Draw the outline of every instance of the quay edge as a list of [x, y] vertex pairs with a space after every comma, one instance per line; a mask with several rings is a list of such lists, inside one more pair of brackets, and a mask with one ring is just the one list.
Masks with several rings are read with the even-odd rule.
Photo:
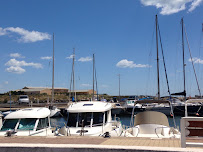
[[155, 151], [160, 152], [198, 152], [202, 149], [186, 148], [164, 147], [157, 147], [137, 146], [128, 146], [102, 145], [98, 145], [80, 144], [82, 145], [76, 144], [32, 144], [14, 143], [1, 143], [0, 146], [0, 151], [3, 152], [14, 152], [18, 151], [25, 152], [29, 151], [34, 152], [105, 152], [151, 152]]

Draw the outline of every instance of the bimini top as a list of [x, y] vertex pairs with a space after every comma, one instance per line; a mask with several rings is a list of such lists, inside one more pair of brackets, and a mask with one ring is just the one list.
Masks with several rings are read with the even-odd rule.
[[99, 101], [85, 101], [87, 102], [83, 101], [85, 102], [77, 102], [73, 103], [67, 108], [67, 112], [72, 113], [90, 112], [104, 112], [110, 110], [112, 108], [112, 104], [110, 103]]
[[154, 111], [143, 111], [145, 112], [141, 112], [136, 115], [135, 116], [134, 121], [135, 119], [134, 123], [135, 127], [136, 125], [147, 124], [155, 124], [160, 125], [169, 126], [169, 124], [168, 119], [166, 115], [160, 112]]
[[31, 118], [45, 118], [49, 116], [50, 114], [50, 110], [48, 108], [44, 108], [45, 107], [41, 108], [27, 108], [16, 111], [11, 113], [7, 115], [4, 119], [16, 119]]

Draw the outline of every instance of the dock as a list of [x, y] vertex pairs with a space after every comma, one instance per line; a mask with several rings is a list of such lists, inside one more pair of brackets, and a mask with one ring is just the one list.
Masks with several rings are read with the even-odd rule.
[[0, 152], [13, 152], [18, 150], [22, 152], [26, 151], [39, 152], [65, 152], [80, 152], [78, 151], [87, 152], [98, 152], [102, 151], [109, 152], [128, 152], [134, 151], [137, 152], [150, 152], [155, 151], [164, 152], [168, 151], [175, 152], [184, 152], [182, 151], [191, 152], [196, 152], [203, 151], [203, 148], [180, 148], [180, 139], [163, 139], [155, 138], [157, 139], [143, 138], [133, 138], [119, 137], [109, 138], [97, 137], [75, 136], [67, 136], [61, 137], [63, 136], [45, 137], [21, 137], [13, 136], [11, 137], [0, 137]]

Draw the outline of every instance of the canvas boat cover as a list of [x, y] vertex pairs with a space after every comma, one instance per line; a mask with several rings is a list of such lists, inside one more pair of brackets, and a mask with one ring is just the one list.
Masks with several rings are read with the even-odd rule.
[[148, 124], [152, 124], [163, 125], [169, 127], [169, 124], [168, 119], [166, 115], [160, 112], [154, 111], [143, 111], [145, 112], [141, 112], [136, 115], [135, 114], [134, 121], [134, 125], [137, 126], [135, 125]]

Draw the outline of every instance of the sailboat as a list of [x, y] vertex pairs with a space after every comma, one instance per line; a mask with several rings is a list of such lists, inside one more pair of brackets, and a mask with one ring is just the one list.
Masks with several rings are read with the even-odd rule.
[[50, 107], [48, 107], [50, 111], [50, 117], [56, 117], [60, 115], [60, 109], [59, 109], [55, 106], [53, 105], [54, 99], [54, 32], [53, 34], [53, 63], [52, 68], [53, 66], [52, 73], [52, 94], [51, 105], [48, 106]]
[[[159, 36], [160, 38], [160, 33], [158, 23], [158, 19], [156, 14], [156, 38], [157, 58], [157, 75], [158, 91], [157, 96], [158, 94], [158, 98], [156, 101], [155, 99], [151, 100], [146, 99], [144, 100], [136, 100], [134, 104], [161, 104], [169, 104], [169, 106], [168, 107], [164, 107], [156, 106], [159, 108], [153, 107], [151, 108], [147, 111], [141, 112], [137, 114], [134, 117], [134, 110], [133, 108], [131, 119], [131, 127], [124, 132], [124, 136], [129, 137], [139, 137], [158, 138], [179, 138], [180, 134], [178, 130], [169, 126], [168, 120], [167, 116], [163, 113], [158, 111], [161, 110], [162, 112], [165, 108], [167, 111], [170, 107], [170, 110], [173, 114], [172, 104], [171, 106], [170, 101], [166, 100], [160, 100], [160, 96], [159, 77], [159, 67], [158, 40], [158, 30], [159, 32]], [[168, 88], [169, 94], [170, 94], [169, 88], [168, 84]], [[173, 118], [174, 122], [174, 126], [177, 126], [175, 125], [175, 121]], [[165, 68], [165, 64], [164, 62], [164, 66]], [[167, 85], [168, 81], [169, 80], [167, 80]], [[167, 76], [166, 74], [166, 80]], [[165, 70], [166, 72], [166, 67]]]
[[186, 83], [185, 66], [186, 66], [185, 61], [185, 56], [184, 39], [184, 34], [185, 36], [187, 41], [188, 47], [190, 54], [190, 58], [192, 63], [195, 76], [198, 89], [199, 93], [200, 98], [201, 97], [201, 93], [197, 77], [191, 53], [187, 36], [186, 31], [184, 24], [183, 18], [181, 19], [182, 35], [182, 44], [183, 62], [183, 82], [184, 88], [183, 92], [174, 93], [171, 95], [178, 96], [184, 96], [184, 102], [174, 103], [173, 102], [174, 108], [174, 113], [175, 115], [186, 116], [189, 114], [190, 115], [203, 116], [203, 109], [202, 104], [196, 103], [188, 103], [187, 106], [187, 112], [185, 109], [185, 103], [187, 99], [186, 96]]

